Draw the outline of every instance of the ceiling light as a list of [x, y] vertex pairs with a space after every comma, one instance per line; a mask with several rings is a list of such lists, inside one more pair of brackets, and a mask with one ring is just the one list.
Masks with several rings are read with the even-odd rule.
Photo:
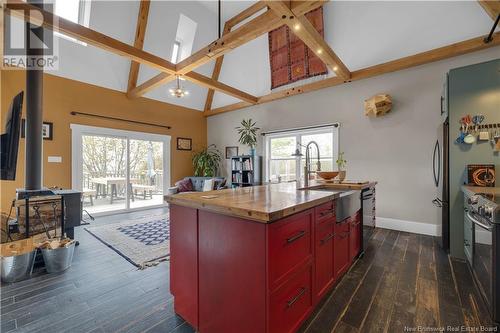
[[322, 49], [318, 49], [317, 52], [317, 54], [322, 54]]
[[337, 71], [338, 69], [337, 65], [336, 67], [335, 65], [333, 68], [334, 71]]
[[300, 24], [295, 24], [294, 26], [294, 30], [297, 30], [295, 31], [300, 30]]
[[169, 89], [169, 93], [174, 97], [180, 98], [183, 97], [190, 94], [189, 93], [189, 92], [182, 87], [181, 88], [180, 82], [180, 78], [181, 77], [177, 76], [176, 81], [176, 86], [172, 88]]

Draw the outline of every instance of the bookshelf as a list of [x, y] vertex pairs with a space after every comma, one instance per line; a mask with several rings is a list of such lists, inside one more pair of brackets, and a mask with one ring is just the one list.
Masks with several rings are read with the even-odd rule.
[[242, 155], [240, 156], [235, 156], [231, 158], [231, 181], [232, 187], [244, 187], [258, 185], [262, 183], [261, 177], [262, 163], [262, 156]]

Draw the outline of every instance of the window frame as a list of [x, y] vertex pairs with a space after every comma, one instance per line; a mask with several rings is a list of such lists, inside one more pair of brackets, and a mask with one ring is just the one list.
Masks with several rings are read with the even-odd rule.
[[[264, 141], [265, 147], [264, 151], [265, 175], [264, 175], [266, 182], [271, 182], [271, 176], [270, 172], [271, 168], [271, 162], [275, 160], [296, 160], [296, 177], [295, 181], [302, 178], [302, 173], [301, 166], [306, 155], [297, 157], [290, 156], [290, 158], [271, 158], [271, 140], [278, 138], [295, 137], [296, 141], [296, 144], [302, 144], [302, 137], [305, 136], [319, 134], [332, 134], [332, 155], [331, 159], [333, 167], [337, 164], [335, 162], [338, 158], [340, 144], [339, 141], [339, 126], [330, 125], [312, 128], [298, 129], [293, 129], [282, 131], [278, 133], [273, 133], [265, 134], [265, 139]], [[320, 156], [321, 160], [330, 159], [329, 157], [325, 158]]]

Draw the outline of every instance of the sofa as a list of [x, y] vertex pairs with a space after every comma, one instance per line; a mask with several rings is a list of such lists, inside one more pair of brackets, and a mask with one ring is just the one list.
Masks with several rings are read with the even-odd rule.
[[[197, 177], [193, 176], [191, 177], [186, 177], [182, 180], [189, 179], [190, 179], [193, 187], [193, 191], [196, 192], [202, 192], [203, 190], [205, 180], [213, 179], [215, 180], [214, 189], [215, 190], [219, 190], [227, 188], [226, 185], [226, 178], [222, 177]], [[174, 187], [170, 187], [167, 191], [167, 194], [175, 194], [179, 193], [179, 188], [177, 184], [180, 182], [177, 182]]]

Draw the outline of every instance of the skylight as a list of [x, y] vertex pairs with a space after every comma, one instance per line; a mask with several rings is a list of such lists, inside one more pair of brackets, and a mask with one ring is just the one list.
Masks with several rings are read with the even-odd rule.
[[80, 0], [56, 0], [55, 5], [55, 13], [56, 15], [71, 21], [75, 23], [79, 23], [79, 18]]
[[172, 46], [172, 50], [171, 59], [172, 63], [176, 63], [183, 60], [191, 55], [195, 36], [197, 27], [197, 23], [188, 17], [180, 13], [179, 20], [175, 40]]
[[[91, 0], [55, 0], [54, 2], [55, 6], [54, 10], [54, 14], [60, 17], [83, 26], [89, 27], [90, 19], [90, 14]], [[87, 44], [76, 39], [65, 35], [55, 31], [55, 35], [65, 38], [83, 45], [87, 45]]]

